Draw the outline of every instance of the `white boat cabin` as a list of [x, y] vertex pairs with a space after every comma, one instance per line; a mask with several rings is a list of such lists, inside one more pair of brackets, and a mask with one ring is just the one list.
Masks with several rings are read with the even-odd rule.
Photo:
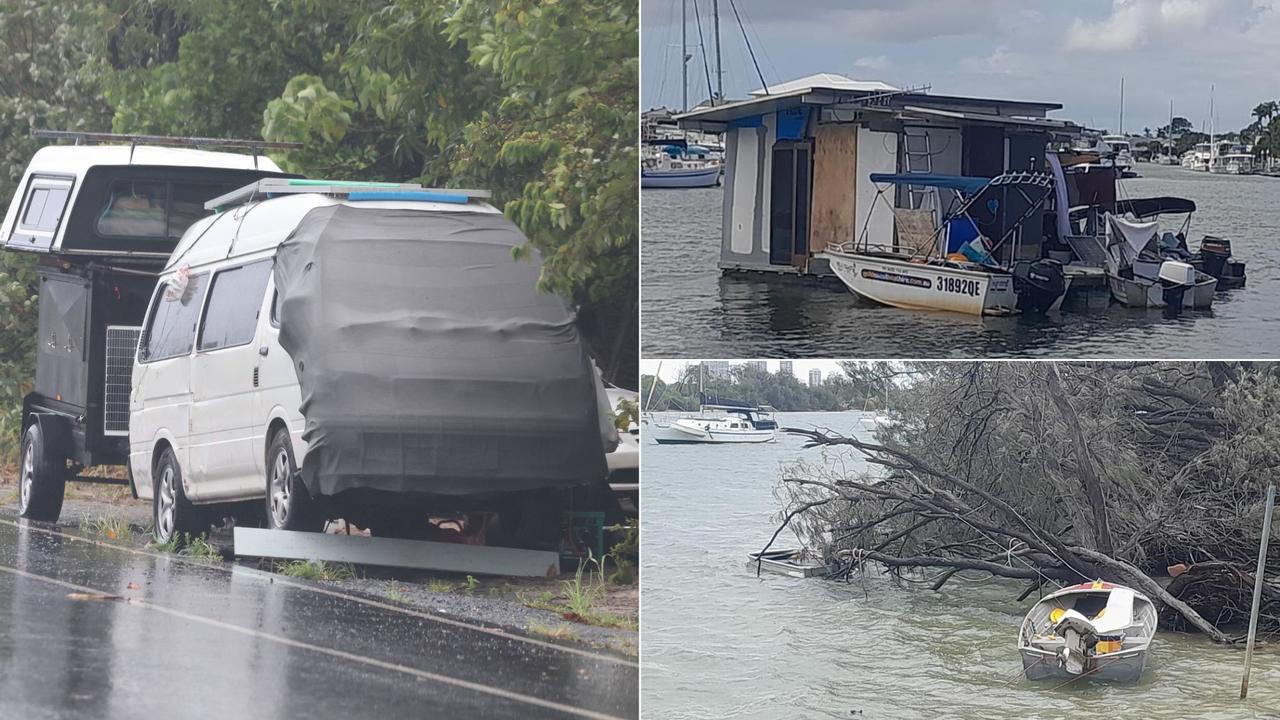
[[[720, 267], [727, 272], [743, 270], [826, 275], [831, 272], [825, 259], [814, 257], [828, 248], [855, 242], [909, 248], [935, 230], [956, 197], [953, 191], [911, 186], [889, 189], [886, 195], [894, 207], [875, 199], [883, 188], [870, 180], [872, 173], [919, 173], [991, 178], [1008, 171], [1044, 171], [1046, 146], [1051, 140], [1073, 138], [1082, 130], [1073, 124], [1045, 118], [1059, 104], [934, 95], [822, 73], [758, 91], [749, 99], [694, 110], [676, 117], [685, 130], [723, 133], [726, 151]], [[1002, 199], [982, 234], [997, 238], [1023, 214], [1017, 199]], [[1018, 245], [1019, 258], [1040, 258], [1040, 238], [1029, 229]], [[1042, 221], [1036, 216], [1023, 224], [1037, 230]], [[914, 213], [914, 222], [903, 220]]]

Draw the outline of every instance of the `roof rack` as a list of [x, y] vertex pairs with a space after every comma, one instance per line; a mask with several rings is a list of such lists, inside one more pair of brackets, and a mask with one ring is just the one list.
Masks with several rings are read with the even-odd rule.
[[82, 143], [114, 143], [127, 142], [135, 146], [139, 144], [153, 145], [195, 147], [204, 146], [249, 149], [257, 151], [265, 149], [298, 149], [303, 147], [303, 143], [293, 142], [277, 142], [249, 139], [236, 139], [108, 133], [48, 130], [32, 130], [32, 136], [36, 138], [60, 140], [72, 140], [78, 145]]
[[248, 139], [235, 139], [106, 133], [48, 130], [32, 130], [32, 136], [39, 139], [72, 140], [77, 146], [83, 143], [119, 143], [126, 142], [130, 143], [129, 163], [132, 164], [134, 151], [139, 144], [184, 147], [214, 147], [247, 149], [252, 151], [255, 170], [258, 164], [257, 159], [265, 149], [298, 149], [304, 146], [300, 142], [276, 142]]
[[493, 193], [486, 190], [443, 188], [426, 188], [416, 183], [400, 183], [311, 179], [288, 179], [274, 178], [257, 181], [207, 201], [204, 205], [205, 210], [219, 210], [251, 201], [256, 198], [264, 199], [289, 194], [320, 194], [362, 201], [391, 200], [465, 204], [476, 199], [490, 199]]

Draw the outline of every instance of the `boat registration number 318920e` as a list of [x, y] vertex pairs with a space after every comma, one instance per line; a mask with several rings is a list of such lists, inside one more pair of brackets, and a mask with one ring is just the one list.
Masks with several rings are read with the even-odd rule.
[[980, 281], [973, 279], [959, 278], [947, 276], [938, 276], [936, 286], [940, 292], [948, 292], [976, 297], [980, 294]]

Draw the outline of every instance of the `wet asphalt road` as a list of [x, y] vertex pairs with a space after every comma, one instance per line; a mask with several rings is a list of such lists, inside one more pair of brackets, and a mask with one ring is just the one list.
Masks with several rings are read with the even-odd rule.
[[[420, 717], [629, 718], [638, 717], [638, 667], [632, 660], [516, 636], [502, 631], [359, 599], [242, 567], [212, 566], [152, 553], [99, 545], [0, 512], [0, 717], [42, 718], [127, 717], [206, 718], [416, 718]], [[123, 600], [74, 600], [75, 593], [121, 595]]]

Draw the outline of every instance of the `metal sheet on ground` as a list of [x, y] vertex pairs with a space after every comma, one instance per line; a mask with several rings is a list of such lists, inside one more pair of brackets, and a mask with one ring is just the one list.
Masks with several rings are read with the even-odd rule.
[[349, 563], [477, 574], [523, 577], [555, 577], [559, 569], [559, 555], [554, 552], [386, 538], [235, 527], [234, 532], [235, 555], [242, 556]]

